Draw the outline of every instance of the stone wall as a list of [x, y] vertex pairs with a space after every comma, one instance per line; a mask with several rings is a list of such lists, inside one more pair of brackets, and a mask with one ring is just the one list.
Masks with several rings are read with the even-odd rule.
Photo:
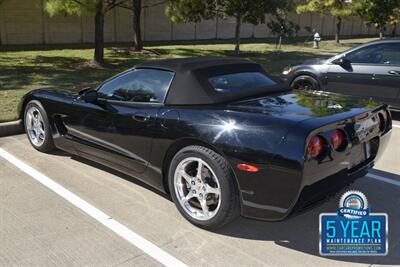
[[[94, 28], [94, 17], [63, 16], [49, 17], [43, 10], [43, 0], [7, 0], [0, 8], [0, 43], [5, 45], [22, 44], [33, 44], [88, 43], [93, 42]], [[200, 23], [174, 24], [165, 16], [165, 6], [159, 5], [142, 10], [142, 33], [144, 41], [193, 40], [216, 39], [229, 39], [234, 37], [235, 23], [234, 19], [209, 21], [204, 21]], [[105, 24], [105, 42], [127, 42], [132, 40], [132, 16], [129, 10], [118, 8], [107, 13]], [[323, 36], [334, 35], [335, 29], [335, 18], [311, 14], [298, 15], [294, 14], [290, 17], [301, 26], [300, 37], [308, 34], [303, 28], [307, 26], [317, 29]], [[354, 18], [343, 23], [342, 35], [359, 35], [376, 34], [376, 29], [368, 28], [358, 19]], [[252, 38], [260, 38], [271, 37], [271, 33], [265, 24], [255, 26], [246, 24], [242, 26], [242, 37]], [[156, 3], [160, 0], [146, 0], [145, 4]]]

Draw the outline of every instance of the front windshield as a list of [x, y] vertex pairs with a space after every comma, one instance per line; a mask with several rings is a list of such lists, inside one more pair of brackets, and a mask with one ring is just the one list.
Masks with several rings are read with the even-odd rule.
[[235, 73], [219, 75], [210, 77], [208, 80], [216, 91], [221, 92], [237, 92], [237, 91], [268, 87], [276, 85], [276, 82], [271, 79], [263, 73], [259, 72], [238, 72], [240, 73]]

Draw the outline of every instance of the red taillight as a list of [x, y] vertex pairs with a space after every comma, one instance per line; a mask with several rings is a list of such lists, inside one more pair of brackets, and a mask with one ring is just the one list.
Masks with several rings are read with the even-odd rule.
[[323, 137], [319, 136], [315, 136], [311, 138], [308, 144], [307, 151], [308, 156], [311, 158], [316, 158], [320, 157], [324, 154], [325, 148], [325, 140]]
[[248, 172], [255, 173], [259, 171], [259, 168], [255, 166], [247, 164], [238, 164], [236, 165], [237, 169]]
[[345, 143], [345, 132], [344, 134], [343, 130], [336, 130], [331, 134], [330, 138], [331, 144], [333, 149], [335, 150], [339, 150], [344, 147]]
[[382, 113], [378, 113], [378, 117], [379, 127], [380, 131], [384, 131], [386, 127], [385, 128], [386, 124], [386, 121], [384, 115]]

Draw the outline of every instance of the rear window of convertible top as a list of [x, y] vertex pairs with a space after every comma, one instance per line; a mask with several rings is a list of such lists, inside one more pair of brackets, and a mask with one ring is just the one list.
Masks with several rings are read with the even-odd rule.
[[248, 89], [252, 89], [271, 86], [276, 85], [276, 82], [275, 82], [263, 73], [259, 72], [238, 72], [240, 73], [235, 73], [219, 75], [208, 78], [208, 80], [217, 92], [233, 92]]

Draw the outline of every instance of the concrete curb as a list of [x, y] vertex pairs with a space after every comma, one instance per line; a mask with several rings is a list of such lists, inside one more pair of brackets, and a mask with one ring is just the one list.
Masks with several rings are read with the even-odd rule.
[[17, 121], [8, 122], [4, 123], [0, 123], [0, 137], [19, 134], [24, 132], [22, 121], [23, 120], [19, 120]]

